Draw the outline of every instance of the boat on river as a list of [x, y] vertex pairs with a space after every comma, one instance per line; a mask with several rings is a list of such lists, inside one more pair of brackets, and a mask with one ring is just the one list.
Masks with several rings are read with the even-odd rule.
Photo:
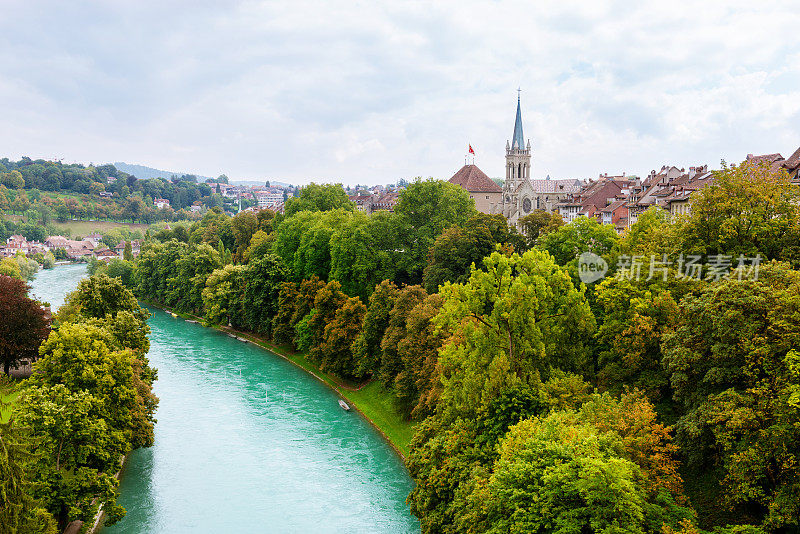
[[341, 398], [338, 402], [339, 406], [346, 411], [348, 411], [350, 410], [350, 406], [343, 400]]
[[170, 314], [173, 318], [177, 318], [179, 316], [173, 312], [170, 312]]

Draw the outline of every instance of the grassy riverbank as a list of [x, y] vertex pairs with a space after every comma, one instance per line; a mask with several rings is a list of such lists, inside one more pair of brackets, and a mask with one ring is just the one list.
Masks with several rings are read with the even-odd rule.
[[[259, 336], [227, 327], [211, 325], [211, 327], [223, 332], [230, 333], [256, 344], [290, 361], [330, 387], [335, 390], [354, 408], [358, 410], [384, 437], [404, 459], [408, 454], [410, 442], [414, 432], [414, 423], [403, 419], [394, 408], [395, 396], [393, 392], [384, 388], [380, 382], [374, 380], [360, 386], [348, 383], [323, 371], [304, 354], [293, 352], [288, 345], [278, 346]], [[185, 319], [202, 321], [202, 318], [189, 314], [173, 312]], [[156, 303], [143, 300], [153, 307], [164, 308]]]

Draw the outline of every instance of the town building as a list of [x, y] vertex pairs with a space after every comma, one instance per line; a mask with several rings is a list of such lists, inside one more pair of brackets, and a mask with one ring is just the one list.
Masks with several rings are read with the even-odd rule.
[[256, 197], [259, 208], [265, 209], [268, 208], [272, 208], [284, 202], [284, 194], [283, 190], [275, 188], [264, 190], [256, 192]]
[[800, 185], [800, 147], [789, 158], [785, 158], [779, 153], [756, 156], [752, 154], [747, 155], [746, 161], [757, 164], [760, 163], [768, 163], [773, 172], [780, 170], [786, 171], [790, 178], [795, 185]]
[[158, 199], [154, 199], [153, 203], [155, 208], [160, 209], [165, 208], [170, 206], [170, 201], [167, 199], [160, 198]]
[[507, 141], [506, 148], [506, 176], [502, 192], [502, 199], [495, 212], [503, 214], [511, 225], [519, 227], [519, 219], [538, 209], [550, 212], [558, 211], [558, 205], [580, 190], [582, 184], [578, 179], [553, 180], [548, 176], [544, 179], [531, 180], [531, 147], [530, 140], [525, 141], [523, 131], [520, 97], [518, 100], [513, 137], [511, 141]]
[[502, 200], [503, 189], [475, 165], [464, 165], [457, 173], [450, 178], [449, 182], [460, 186], [468, 192], [470, 197], [474, 200], [476, 209], [481, 212], [489, 214], [494, 213], [498, 205]]

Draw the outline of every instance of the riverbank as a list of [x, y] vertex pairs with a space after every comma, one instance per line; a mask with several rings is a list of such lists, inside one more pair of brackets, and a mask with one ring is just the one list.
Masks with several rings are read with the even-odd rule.
[[186, 320], [192, 320], [224, 333], [235, 336], [245, 341], [259, 346], [296, 365], [338, 393], [356, 411], [379, 432], [400, 457], [404, 460], [409, 452], [409, 445], [414, 432], [414, 424], [401, 418], [394, 408], [394, 394], [377, 381], [373, 380], [359, 386], [348, 384], [321, 370], [303, 354], [294, 352], [287, 346], [276, 345], [260, 336], [229, 327], [217, 325], [207, 325], [204, 318], [190, 314], [172, 310], [158, 303], [143, 299], [139, 299], [148, 305], [177, 315]]

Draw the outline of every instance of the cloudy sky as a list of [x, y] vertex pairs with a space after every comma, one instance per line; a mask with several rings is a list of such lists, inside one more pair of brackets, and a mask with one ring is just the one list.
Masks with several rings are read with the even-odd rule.
[[477, 164], [490, 176], [502, 175], [505, 141], [511, 138], [518, 86], [522, 88], [524, 135], [532, 140], [534, 177], [587, 178], [603, 172], [641, 174], [667, 163], [681, 167], [741, 160], [748, 153], [780, 152], [787, 158], [800, 144], [800, 11], [796, 2], [744, 1], [663, 2], [619, 1], [422, 2], [254, 1], [71, 1], [2, 0], [0, 31], [0, 157], [39, 157], [98, 163], [120, 161], [211, 176], [225, 173], [233, 179], [376, 184], [417, 176], [448, 178], [462, 165], [468, 142], [477, 150]]

